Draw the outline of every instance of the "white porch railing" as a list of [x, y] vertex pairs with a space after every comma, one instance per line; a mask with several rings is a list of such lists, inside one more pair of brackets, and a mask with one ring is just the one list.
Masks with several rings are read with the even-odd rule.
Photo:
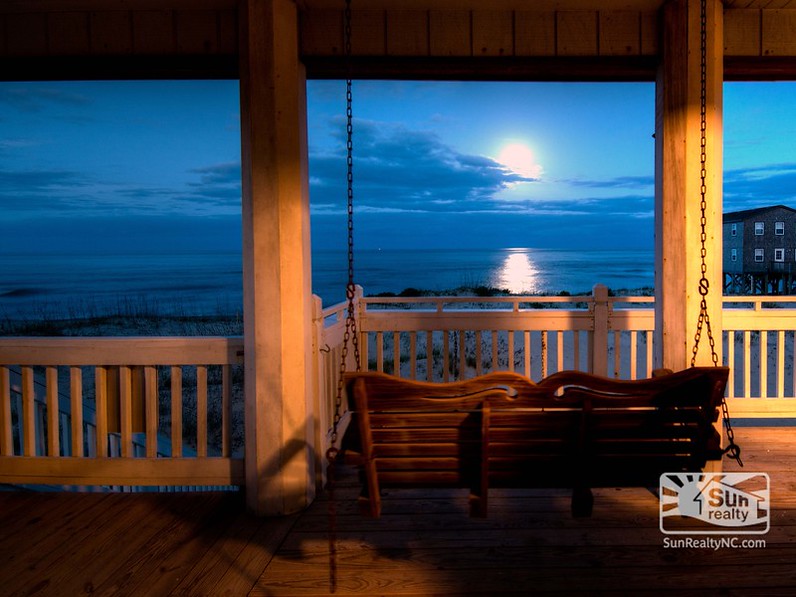
[[[232, 390], [243, 386], [233, 378], [242, 375], [243, 341], [236, 338], [6, 338], [0, 339], [0, 483], [126, 486], [218, 486], [241, 485], [244, 481], [242, 450], [242, 394]], [[241, 429], [240, 437], [232, 437], [236, 429]]]
[[[223, 486], [244, 484], [243, 442], [242, 343], [240, 338], [0, 338], [0, 483], [132, 486]], [[514, 370], [537, 380], [558, 370], [574, 368], [621, 378], [649, 377], [653, 368], [654, 299], [650, 297], [609, 297], [605, 288], [596, 286], [592, 297], [484, 297], [362, 298], [361, 288], [355, 304], [363, 369], [379, 370], [409, 378], [439, 381], [460, 379], [495, 370]], [[733, 369], [727, 394], [733, 417], [796, 417], [796, 309], [791, 308], [796, 298], [776, 297], [725, 297], [721, 352]], [[318, 454], [324, 453], [333, 416], [346, 311], [345, 303], [324, 310], [315, 299], [315, 408]], [[347, 368], [354, 369], [352, 353]]]
[[724, 363], [731, 365], [731, 375], [727, 396], [732, 414], [737, 417], [796, 417], [796, 297], [751, 296], [747, 297], [725, 297], [723, 315], [723, 347]]
[[[417, 297], [363, 298], [360, 291], [356, 304], [363, 370], [378, 370], [406, 378], [433, 381], [457, 380], [496, 370], [518, 371], [536, 380], [563, 369], [577, 369], [623, 379], [635, 379], [652, 375], [654, 342], [654, 297], [610, 297], [604, 286], [597, 285], [592, 296], [513, 297]], [[724, 298], [722, 345], [724, 363], [733, 367], [727, 394], [732, 417], [796, 417], [796, 309], [791, 308], [796, 297], [728, 297]], [[319, 312], [319, 346], [326, 348], [320, 354], [321, 421], [331, 424], [347, 305], [340, 304]], [[709, 350], [707, 338], [700, 350]], [[351, 358], [346, 369], [355, 368]]]

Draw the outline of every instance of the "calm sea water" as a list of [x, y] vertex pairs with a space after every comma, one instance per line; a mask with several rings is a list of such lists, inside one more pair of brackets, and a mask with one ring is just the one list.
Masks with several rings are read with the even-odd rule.
[[[236, 314], [242, 311], [242, 262], [239, 253], [139, 254], [135, 255], [85, 254], [6, 255], [0, 262], [0, 318], [76, 317], [114, 312], [134, 314], [148, 312], [194, 315]], [[653, 251], [579, 251], [536, 249], [497, 249], [493, 250], [404, 250], [360, 251], [355, 256], [356, 281], [370, 294], [385, 292], [399, 293], [407, 288], [446, 290], [466, 286], [493, 286], [519, 293], [555, 293], [565, 290], [574, 294], [588, 291], [598, 282], [615, 289], [633, 289], [653, 286]], [[328, 305], [343, 301], [348, 269], [345, 252], [328, 251], [313, 254], [313, 290]]]

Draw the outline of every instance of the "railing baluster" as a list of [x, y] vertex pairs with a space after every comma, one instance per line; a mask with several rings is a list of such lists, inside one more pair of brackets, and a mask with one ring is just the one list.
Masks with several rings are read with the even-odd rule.
[[483, 374], [482, 351], [482, 334], [481, 330], [475, 330], [475, 362], [476, 360], [475, 368], [475, 372], [476, 376]]
[[417, 333], [413, 331], [409, 333], [409, 378], [412, 380], [416, 380], [417, 352]]
[[13, 449], [13, 434], [11, 410], [11, 397], [10, 374], [9, 370], [7, 366], [0, 366], [0, 455], [5, 456], [11, 456], [14, 454]]
[[777, 333], [777, 350], [776, 348], [777, 362], [776, 389], [776, 398], [784, 398], [784, 380], [785, 368], [784, 364], [785, 342], [785, 335], [784, 330], [779, 330]]
[[638, 355], [637, 348], [638, 332], [634, 330], [629, 332], [629, 379], [638, 379]]
[[132, 392], [132, 368], [128, 366], [121, 366], [119, 369], [119, 402], [120, 422], [121, 444], [121, 457], [130, 458], [134, 456], [133, 435]]
[[56, 367], [52, 366], [47, 366], [45, 375], [46, 387], [47, 431], [47, 456], [56, 457], [60, 456], [60, 426], [58, 396], [58, 371]]
[[760, 332], [759, 357], [759, 369], [760, 397], [766, 397], [768, 392], [768, 332], [764, 330]]
[[750, 331], [746, 330], [743, 334], [743, 349], [744, 361], [743, 365], [744, 379], [744, 396], [751, 397], [751, 365], [750, 342]]
[[459, 359], [459, 369], [457, 379], [462, 380], [466, 379], [466, 355], [465, 351], [466, 347], [465, 336], [466, 332], [462, 329], [459, 333], [458, 341]]
[[397, 377], [401, 377], [401, 350], [400, 333], [396, 331], [393, 334], [393, 374], [397, 376]]
[[791, 364], [791, 376], [793, 379], [793, 393], [790, 395], [796, 397], [796, 330], [791, 335], [791, 340], [793, 341], [791, 351], [793, 354], [793, 361]]
[[153, 458], [157, 457], [158, 449], [158, 432], [159, 424], [157, 370], [154, 366], [145, 366], [144, 371], [145, 422], [146, 438], [146, 454], [148, 458]]
[[178, 458], [182, 457], [183, 441], [183, 426], [182, 422], [183, 418], [182, 414], [183, 402], [182, 371], [182, 366], [171, 366], [171, 445], [172, 457]]
[[444, 382], [450, 382], [450, 336], [451, 332], [447, 330], [442, 331], [443, 339], [443, 345], [442, 352], [443, 364], [442, 362], [443, 369], [442, 378]]
[[541, 332], [541, 347], [540, 351], [541, 373], [541, 378], [544, 378], [548, 376], [548, 333], [546, 330]]
[[556, 365], [557, 371], [562, 371], [564, 368], [564, 347], [565, 343], [564, 332], [558, 330], [556, 333]]
[[36, 456], [36, 441], [35, 400], [34, 373], [32, 367], [28, 366], [21, 367], [22, 389], [22, 408], [23, 456]]
[[382, 372], [384, 371], [384, 336], [383, 332], [379, 331], [376, 334], [376, 357], [377, 371]]
[[221, 366], [222, 380], [222, 430], [221, 457], [228, 457], [231, 455], [232, 423], [232, 383], [231, 366], [227, 364]]
[[71, 440], [71, 455], [74, 457], [81, 457], [84, 455], [83, 392], [82, 368], [77, 366], [71, 366], [70, 372]]
[[107, 367], [101, 366], [95, 367], [95, 398], [96, 420], [96, 456], [99, 458], [104, 458], [108, 456], [108, 425], [107, 388], [108, 372]]
[[732, 329], [727, 331], [727, 346], [725, 354], [726, 363], [730, 368], [730, 373], [727, 385], [727, 392], [726, 396], [733, 399], [736, 395], [735, 388], [735, 375], [736, 369], [734, 365], [735, 359], [735, 333]]
[[360, 360], [360, 366], [362, 371], [367, 371], [369, 367], [369, 333], [360, 330], [359, 338]]
[[515, 371], [515, 331], [509, 329], [507, 339], [507, 365], [508, 371], [513, 372]]
[[492, 330], [492, 371], [497, 371], [500, 369], [500, 365], [498, 362], [498, 334], [496, 330]]
[[526, 377], [530, 378], [532, 377], [531, 370], [531, 332], [527, 330], [523, 332], [523, 341], [524, 363], [524, 373]]
[[433, 340], [433, 331], [426, 331], [426, 381], [433, 382], [434, 364], [434, 353], [433, 349], [434, 345]]
[[196, 366], [196, 400], [197, 422], [197, 457], [202, 458], [207, 457], [207, 418], [208, 396], [207, 371], [207, 367], [203, 365]]

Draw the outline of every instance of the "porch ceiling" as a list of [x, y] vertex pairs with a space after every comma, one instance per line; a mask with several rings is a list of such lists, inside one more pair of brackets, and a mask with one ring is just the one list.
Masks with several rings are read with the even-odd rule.
[[[238, 0], [116, 0], [111, 8], [106, 0], [4, 0], [0, 13], [31, 12], [53, 12], [83, 10], [121, 10], [144, 9], [158, 10], [179, 9], [232, 9], [237, 7]], [[490, 0], [488, 10], [532, 10], [537, 11], [560, 10], [622, 10], [643, 11], [658, 10], [666, 0]], [[354, 7], [364, 9], [428, 10], [465, 9], [485, 9], [483, 0], [354, 0]], [[725, 7], [733, 9], [753, 9], [796, 8], [796, 0], [724, 0]], [[311, 9], [339, 9], [345, 0], [296, 0], [300, 7]]]

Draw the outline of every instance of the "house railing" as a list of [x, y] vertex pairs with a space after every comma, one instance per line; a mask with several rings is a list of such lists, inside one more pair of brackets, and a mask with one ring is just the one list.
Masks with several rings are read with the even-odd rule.
[[727, 394], [731, 412], [737, 417], [796, 417], [796, 297], [786, 296], [745, 296], [741, 297], [724, 297], [724, 307], [722, 316], [723, 330], [723, 361], [731, 367], [731, 376]]
[[[590, 296], [430, 297], [362, 297], [361, 288], [356, 303], [362, 369], [381, 371], [407, 378], [434, 381], [452, 381], [498, 370], [516, 371], [537, 380], [562, 369], [577, 369], [623, 379], [649, 378], [655, 366], [653, 358], [655, 339], [654, 297], [610, 297], [605, 286], [597, 285]], [[730, 411], [735, 418], [796, 417], [796, 309], [792, 308], [795, 297], [724, 297], [722, 345], [723, 361], [733, 367], [727, 394]], [[347, 305], [341, 304], [323, 310], [318, 317], [320, 354], [321, 421], [331, 424]], [[351, 357], [346, 370], [355, 369]]]
[[[146, 338], [0, 338], [0, 483], [124, 486], [224, 486], [244, 484], [242, 367], [244, 342], [239, 338]], [[654, 366], [654, 299], [650, 297], [612, 297], [599, 285], [590, 296], [520, 297], [436, 297], [364, 298], [360, 288], [355, 303], [362, 369], [385, 371], [402, 377], [439, 381], [460, 379], [495, 370], [514, 370], [537, 380], [561, 369], [578, 369], [626, 379], [650, 376]], [[733, 370], [726, 394], [734, 417], [796, 417], [796, 297], [724, 297], [722, 354]], [[314, 336], [315, 367], [314, 386], [317, 454], [323, 454], [334, 414], [347, 305], [343, 304], [324, 309], [316, 298]], [[352, 350], [346, 370], [355, 369]]]
[[99, 338], [0, 338], [0, 483], [120, 486], [232, 486], [244, 483], [242, 422], [243, 412], [242, 383], [243, 341], [238, 338], [177, 337]]

